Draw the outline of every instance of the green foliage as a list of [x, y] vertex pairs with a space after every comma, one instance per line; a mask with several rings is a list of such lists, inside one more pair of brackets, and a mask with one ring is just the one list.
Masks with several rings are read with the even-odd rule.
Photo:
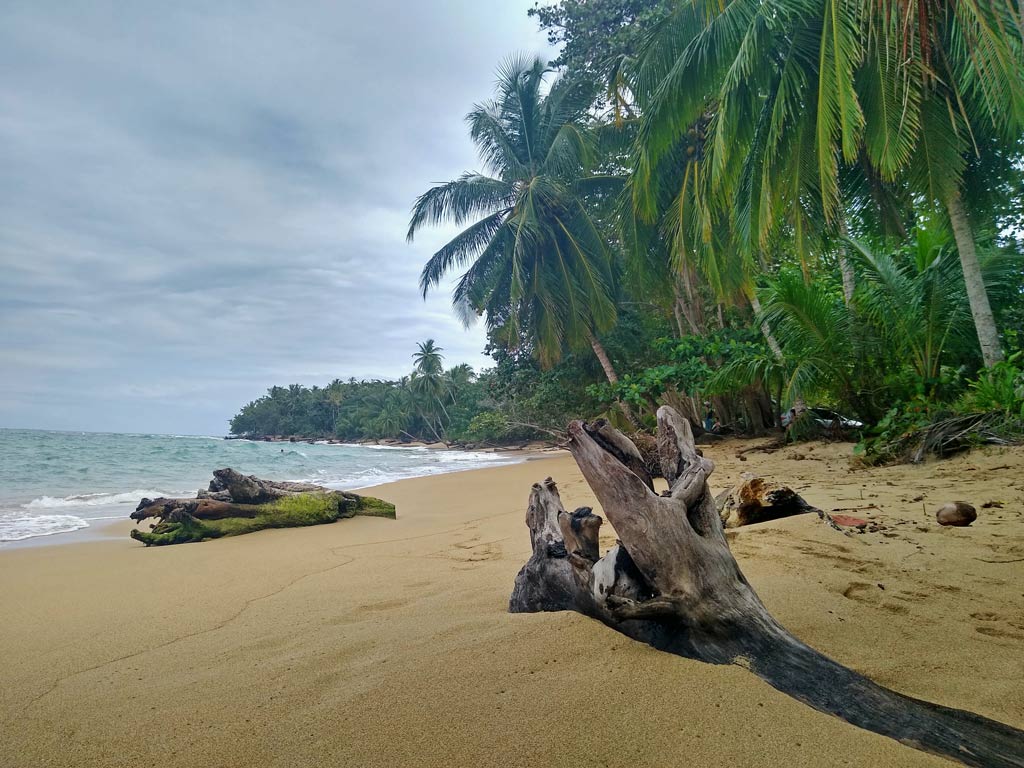
[[[714, 396], [728, 412], [716, 414], [730, 427], [759, 432], [768, 425], [764, 415], [745, 410], [738, 401], [754, 397], [770, 404], [769, 388], [774, 392], [779, 377], [778, 364], [757, 330], [739, 327], [723, 329], [708, 335], [657, 339], [652, 345], [659, 362], [634, 373], [627, 373], [616, 384], [600, 383], [589, 386], [588, 393], [604, 407], [623, 400], [646, 414], [648, 425], [653, 425], [654, 416], [660, 404], [668, 402], [677, 406], [687, 398], [690, 402], [691, 417], [702, 417], [707, 408], [700, 404]], [[768, 420], [774, 421], [774, 415], [767, 415]]]
[[610, 82], [608, 101], [615, 102], [615, 86], [622, 84], [617, 78], [623, 62], [632, 60], [639, 54], [650, 31], [670, 14], [673, 4], [672, 0], [561, 0], [542, 6], [539, 2], [527, 13], [536, 18], [540, 26], [547, 34], [550, 44], [562, 47], [559, 57], [552, 62], [552, 66], [563, 67], [570, 77], [591, 79], [600, 82]]
[[404, 438], [436, 441], [461, 434], [475, 415], [486, 408], [486, 386], [468, 365], [461, 364], [444, 371], [442, 349], [430, 339], [420, 344], [414, 356], [414, 369], [410, 375], [397, 381], [343, 381], [336, 379], [326, 387], [305, 387], [298, 385], [271, 388], [266, 395], [244, 406], [230, 422], [231, 434], [253, 437], [272, 435], [333, 438], [347, 440]]
[[962, 399], [960, 405], [961, 410], [977, 412], [1001, 412], [1008, 418], [1018, 418], [1024, 420], [1024, 352], [1016, 352], [1008, 358], [981, 372], [976, 380], [968, 384], [968, 391]]
[[463, 434], [467, 440], [483, 442], [500, 442], [506, 439], [510, 433], [510, 425], [505, 415], [494, 411], [477, 414], [469, 423]]
[[855, 453], [862, 456], [867, 464], [885, 464], [902, 460], [906, 442], [928, 426], [938, 416], [932, 412], [932, 404], [922, 397], [917, 397], [908, 402], [901, 402], [891, 407], [855, 448]]
[[[759, 430], [795, 402], [824, 406], [874, 425], [861, 447], [866, 456], [884, 459], [955, 447], [955, 429], [980, 441], [1019, 415], [1019, 357], [980, 373], [977, 309], [968, 298], [964, 278], [988, 296], [1004, 346], [1015, 348], [1024, 337], [1024, 287], [1020, 235], [1024, 214], [1024, 43], [1014, 2], [931, 4], [884, 3], [728, 0], [553, 0], [529, 11], [553, 41], [563, 44], [556, 78], [541, 61], [511, 58], [500, 67], [494, 98], [473, 107], [466, 120], [484, 167], [427, 190], [415, 203], [407, 236], [426, 226], [452, 223], [462, 231], [429, 259], [419, 281], [424, 293], [458, 270], [454, 308], [466, 323], [485, 316], [494, 368], [477, 376], [463, 366], [445, 371], [434, 342], [421, 344], [412, 373], [400, 381], [334, 382], [324, 388], [276, 387], [236, 415], [231, 430], [238, 434], [292, 434], [362, 438], [517, 440], [562, 429], [569, 419], [609, 415], [622, 403], [649, 426], [660, 403], [682, 406], [697, 425], [709, 409], [730, 428]], [[817, 431], [810, 418], [790, 429], [791, 438]], [[615, 370], [603, 371], [590, 346], [605, 351]]]
[[1024, 443], [1024, 353], [1018, 351], [1007, 359], [981, 371], [975, 380], [968, 382], [966, 393], [956, 402], [943, 402], [921, 395], [893, 406], [856, 448], [871, 465], [911, 460], [918, 461], [930, 454], [943, 455], [987, 442], [1004, 443]]

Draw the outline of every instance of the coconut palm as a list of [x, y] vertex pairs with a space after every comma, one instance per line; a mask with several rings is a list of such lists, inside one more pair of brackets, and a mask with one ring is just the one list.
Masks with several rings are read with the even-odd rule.
[[414, 366], [417, 372], [424, 376], [439, 376], [443, 370], [443, 348], [438, 347], [433, 339], [428, 339], [424, 342], [419, 342], [417, 351], [413, 354]]
[[[874, 37], [887, 41], [885, 60], [899, 52], [904, 63], [896, 71], [900, 78], [887, 77], [886, 84], [897, 84], [894, 107], [901, 105], [905, 118], [889, 117], [891, 126], [875, 144], [899, 144], [910, 147], [909, 177], [915, 189], [946, 210], [953, 231], [975, 328], [986, 367], [1002, 360], [1002, 350], [977, 252], [975, 229], [964, 195], [965, 175], [970, 164], [999, 155], [1012, 156], [1024, 126], [1024, 20], [1013, 0], [971, 1], [938, 4], [935, 0], [893, 0], [879, 5], [872, 20], [873, 28], [885, 32]], [[882, 67], [868, 59], [873, 69]]]
[[413, 354], [415, 370], [409, 381], [409, 388], [415, 397], [420, 413], [439, 440], [444, 430], [443, 421], [447, 420], [448, 414], [443, 401], [448, 393], [447, 381], [444, 375], [442, 348], [438, 347], [432, 338], [418, 344], [418, 351]]
[[[640, 210], [653, 213], [657, 177], [687, 128], [704, 118], [708, 124], [702, 194], [705, 210], [731, 206], [741, 245], [761, 247], [780, 222], [787, 222], [797, 240], [814, 221], [841, 243], [847, 231], [841, 180], [844, 168], [863, 163], [884, 183], [907, 177], [919, 193], [943, 206], [952, 224], [975, 324], [986, 365], [999, 359], [1001, 351], [962, 194], [963, 171], [970, 156], [985, 151], [992, 138], [1013, 143], [1024, 126], [1024, 25], [1013, 0], [946, 2], [939, 0], [781, 0], [777, 2], [692, 0], [682, 3], [651, 44], [637, 78], [638, 94], [649, 94], [638, 145], [634, 199]], [[849, 302], [853, 291], [852, 270], [843, 258], [844, 292]]]
[[510, 339], [526, 338], [544, 365], [558, 362], [565, 347], [591, 346], [611, 382], [618, 377], [597, 336], [613, 327], [616, 317], [612, 256], [585, 196], [606, 193], [621, 182], [609, 177], [589, 174], [595, 140], [584, 124], [595, 91], [591, 85], [555, 77], [545, 93], [546, 65], [539, 59], [510, 58], [499, 70], [495, 99], [475, 106], [466, 119], [484, 165], [484, 172], [468, 172], [450, 182], [435, 186], [416, 199], [408, 232], [410, 241], [423, 226], [448, 222], [467, 227], [431, 257], [422, 271], [420, 285], [425, 295], [453, 270], [465, 269], [453, 292], [453, 305], [467, 324], [483, 314], [489, 327]]

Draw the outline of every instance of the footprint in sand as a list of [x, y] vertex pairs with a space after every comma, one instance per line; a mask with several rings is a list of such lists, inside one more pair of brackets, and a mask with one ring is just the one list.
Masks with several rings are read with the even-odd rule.
[[971, 614], [971, 618], [983, 623], [974, 627], [977, 633], [990, 637], [1015, 640], [1024, 640], [1024, 623], [1019, 624], [1008, 620], [1000, 614], [992, 612], [976, 612]]
[[350, 616], [358, 616], [396, 609], [404, 607], [410, 604], [411, 600], [399, 599], [394, 599], [365, 604], [358, 606], [351, 611]]
[[[843, 597], [894, 614], [905, 614], [910, 611], [906, 606], [889, 600], [884, 589], [877, 584], [862, 582], [851, 582], [841, 593]], [[915, 602], [915, 598], [893, 595], [899, 599], [909, 602]]]
[[439, 554], [444, 558], [461, 563], [473, 563], [500, 559], [503, 551], [497, 542], [481, 542], [472, 540], [467, 542], [454, 544], [452, 548]]

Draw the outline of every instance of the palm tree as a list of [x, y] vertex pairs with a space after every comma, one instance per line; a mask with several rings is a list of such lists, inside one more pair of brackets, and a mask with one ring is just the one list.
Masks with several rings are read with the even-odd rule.
[[949, 234], [924, 226], [916, 228], [911, 259], [874, 251], [862, 243], [851, 241], [858, 255], [863, 287], [857, 298], [858, 312], [879, 330], [891, 354], [909, 363], [918, 378], [920, 394], [931, 395], [940, 378], [941, 366], [946, 360], [948, 345], [970, 331], [970, 318], [962, 277], [945, 241]]
[[453, 292], [453, 306], [467, 324], [484, 314], [489, 328], [510, 339], [525, 338], [545, 366], [558, 362], [565, 346], [578, 347], [589, 343], [611, 382], [619, 377], [597, 336], [613, 327], [616, 317], [612, 255], [588, 203], [588, 194], [607, 194], [621, 185], [621, 179], [589, 174], [595, 140], [584, 124], [595, 90], [592, 85], [556, 77], [544, 93], [547, 72], [541, 59], [510, 58], [499, 70], [495, 99], [475, 106], [466, 118], [486, 172], [468, 172], [450, 182], [435, 186], [416, 199], [408, 232], [409, 241], [425, 225], [446, 222], [468, 226], [427, 261], [419, 282], [424, 296], [455, 268], [466, 268]]
[[410, 389], [417, 399], [422, 416], [437, 438], [441, 439], [444, 430], [443, 422], [448, 416], [443, 401], [448, 391], [447, 383], [444, 374], [442, 348], [438, 347], [432, 338], [418, 344], [418, 350], [413, 355], [415, 371], [409, 381]]
[[424, 342], [418, 343], [418, 350], [413, 354], [414, 366], [416, 371], [422, 375], [437, 376], [442, 372], [443, 368], [443, 348], [438, 347], [433, 339], [428, 339]]
[[409, 419], [408, 414], [404, 407], [402, 394], [398, 389], [388, 392], [381, 406], [379, 413], [373, 423], [374, 429], [380, 434], [390, 437], [395, 437], [401, 434], [407, 427]]
[[[967, 158], [984, 150], [993, 137], [1013, 143], [1024, 126], [1024, 25], [1013, 0], [946, 2], [927, 0], [829, 0], [817, 4], [794, 0], [765, 3], [754, 0], [692, 0], [682, 3], [648, 48], [636, 81], [638, 96], [647, 99], [638, 145], [634, 202], [649, 217], [655, 209], [657, 182], [685, 132], [702, 121], [707, 125], [700, 202], [704, 211], [730, 207], [740, 245], [754, 249], [765, 246], [772, 232], [785, 221], [797, 243], [816, 225], [838, 242], [846, 302], [853, 300], [853, 273], [842, 246], [847, 232], [841, 181], [843, 170], [862, 163], [885, 184], [908, 174], [917, 191], [945, 207], [953, 228], [977, 332], [987, 366], [1000, 358], [1001, 350], [978, 260], [970, 219], [963, 203], [962, 178]], [[704, 240], [709, 240], [711, 213], [703, 214]]]
[[859, 398], [856, 369], [858, 354], [853, 316], [848, 307], [822, 282], [807, 283], [801, 274], [791, 271], [784, 271], [768, 282], [762, 293], [762, 312], [759, 318], [774, 328], [785, 354], [784, 362], [780, 364], [784, 377], [782, 394], [784, 399], [823, 397], [827, 400], [838, 399], [851, 403]]
[[[826, 234], [839, 235], [845, 231], [839, 192], [839, 147], [850, 153], [841, 131], [858, 122], [837, 104], [847, 104], [850, 85], [850, 26], [840, 23], [835, 29], [807, 12], [809, 4], [795, 2], [763, 3], [739, 0], [723, 4], [693, 0], [680, 4], [646, 51], [634, 82], [643, 111], [636, 151], [633, 203], [648, 220], [657, 214], [658, 195], [668, 176], [677, 175], [681, 148], [688, 168], [680, 183], [668, 183], [680, 192], [669, 209], [672, 228], [686, 227], [691, 244], [704, 251], [707, 265], [740, 285], [744, 294], [751, 296], [752, 279], [774, 234], [785, 227], [807, 275], [810, 251], [824, 247]], [[841, 247], [836, 250], [843, 277], [845, 298], [851, 300], [854, 287], [852, 271]]]
[[463, 363], [449, 369], [445, 374], [445, 381], [452, 404], [455, 404], [461, 392], [465, 390], [475, 379], [475, 374], [472, 368], [469, 364]]
[[972, 160], [1001, 153], [1019, 156], [1013, 148], [1024, 129], [1024, 19], [1012, 0], [937, 3], [933, 0], [892, 0], [878, 5], [871, 20], [883, 55], [867, 60], [871, 70], [883, 70], [883, 61], [898, 53], [903, 64], [885, 81], [902, 117], [892, 116], [876, 144], [895, 144], [909, 149], [909, 176], [914, 189], [945, 209], [952, 227], [975, 328], [985, 364], [989, 368], [1004, 356], [977, 252], [973, 224], [964, 200], [965, 174]]

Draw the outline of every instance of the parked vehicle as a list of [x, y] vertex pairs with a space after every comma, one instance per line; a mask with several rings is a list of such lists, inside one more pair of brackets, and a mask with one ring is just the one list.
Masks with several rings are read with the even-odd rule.
[[[829, 409], [818, 407], [812, 407], [803, 412], [809, 414], [822, 428], [831, 428], [836, 427], [846, 430], [860, 429], [864, 427], [863, 422], [847, 417]], [[788, 427], [792, 419], [794, 409], [781, 414], [781, 422], [784, 427]]]

